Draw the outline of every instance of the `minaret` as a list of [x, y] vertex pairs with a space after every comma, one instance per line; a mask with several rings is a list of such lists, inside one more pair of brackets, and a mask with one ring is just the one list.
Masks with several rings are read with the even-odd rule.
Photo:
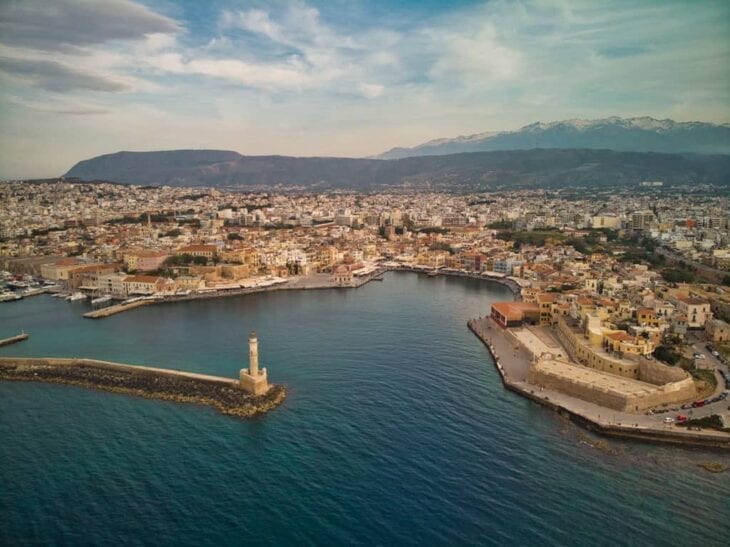
[[249, 336], [249, 369], [241, 369], [240, 374], [240, 380], [239, 384], [242, 389], [253, 395], [261, 395], [267, 392], [269, 388], [267, 378], [267, 372], [265, 367], [259, 370], [258, 355], [258, 345], [256, 333], [252, 331]]

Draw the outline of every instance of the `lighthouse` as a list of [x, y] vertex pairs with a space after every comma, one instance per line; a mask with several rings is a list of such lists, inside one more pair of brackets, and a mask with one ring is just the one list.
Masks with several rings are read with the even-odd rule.
[[248, 369], [241, 369], [240, 374], [240, 387], [244, 390], [254, 395], [260, 395], [268, 392], [267, 372], [265, 368], [259, 370], [258, 355], [258, 342], [256, 333], [253, 330], [249, 335], [249, 365]]

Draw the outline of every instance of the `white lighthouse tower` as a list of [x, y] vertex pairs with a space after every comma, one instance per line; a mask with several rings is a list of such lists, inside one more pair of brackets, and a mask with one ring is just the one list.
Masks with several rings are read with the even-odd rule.
[[258, 343], [255, 331], [252, 331], [249, 336], [249, 369], [241, 369], [240, 374], [240, 385], [242, 389], [254, 395], [260, 395], [268, 392], [267, 372], [265, 368], [259, 370], [258, 355]]

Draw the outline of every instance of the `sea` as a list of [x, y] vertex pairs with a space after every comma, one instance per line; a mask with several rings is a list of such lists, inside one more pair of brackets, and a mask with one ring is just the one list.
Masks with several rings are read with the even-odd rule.
[[97, 321], [81, 318], [90, 305], [43, 296], [0, 305], [0, 338], [28, 331], [30, 340], [0, 349], [0, 356], [88, 357], [235, 377], [247, 363], [247, 336], [253, 329], [258, 333], [260, 361], [272, 382], [285, 384], [289, 395], [281, 407], [251, 421], [227, 417], [208, 407], [152, 400], [61, 385], [0, 382], [0, 544], [7, 545], [623, 545], [727, 545], [730, 541], [730, 473], [712, 474], [698, 466], [704, 462], [730, 462], [730, 456], [721, 452], [612, 440], [603, 443], [559, 415], [505, 390], [483, 344], [466, 328], [467, 319], [488, 314], [490, 302], [513, 298], [506, 288], [493, 282], [395, 272], [357, 289], [284, 291], [145, 307]]

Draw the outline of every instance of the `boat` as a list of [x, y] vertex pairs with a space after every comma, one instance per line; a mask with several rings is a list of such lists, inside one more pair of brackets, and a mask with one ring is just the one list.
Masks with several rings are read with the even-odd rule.
[[112, 299], [111, 295], [105, 295], [92, 299], [91, 304], [94, 305], [99, 305], [107, 303], [111, 301]]
[[0, 302], [7, 302], [16, 301], [22, 299], [24, 295], [9, 291], [3, 291], [0, 295]]
[[11, 289], [24, 289], [28, 287], [27, 283], [23, 281], [13, 280], [9, 280], [6, 282], [6, 286]]
[[81, 300], [86, 298], [86, 295], [80, 292], [75, 292], [67, 297], [66, 299], [70, 301], [74, 301]]

